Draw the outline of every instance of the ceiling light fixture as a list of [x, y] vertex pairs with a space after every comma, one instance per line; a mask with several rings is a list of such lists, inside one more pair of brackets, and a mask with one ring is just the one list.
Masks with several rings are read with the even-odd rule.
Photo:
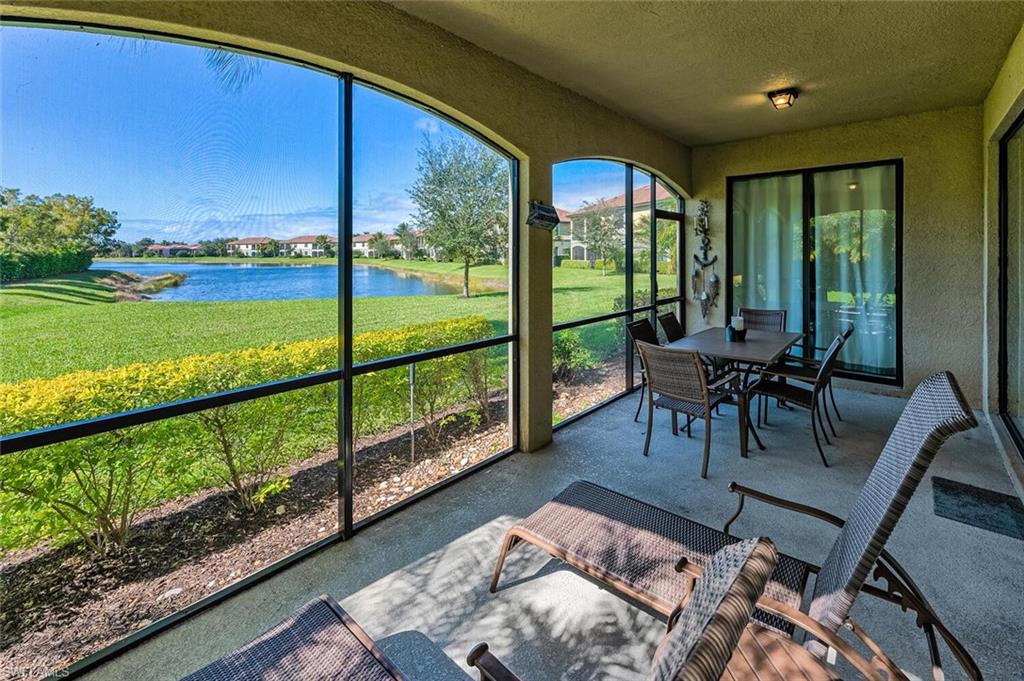
[[799, 93], [796, 87], [777, 90], [767, 93], [768, 97], [775, 109], [780, 110], [792, 107]]

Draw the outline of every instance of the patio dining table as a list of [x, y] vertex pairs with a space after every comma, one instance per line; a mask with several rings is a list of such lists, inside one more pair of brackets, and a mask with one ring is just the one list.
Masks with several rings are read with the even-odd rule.
[[747, 457], [748, 450], [749, 412], [746, 402], [747, 389], [751, 375], [756, 368], [771, 365], [784, 357], [792, 346], [801, 340], [803, 334], [792, 332], [780, 332], [748, 329], [744, 341], [726, 341], [724, 327], [713, 327], [667, 344], [666, 347], [696, 351], [702, 356], [735, 362], [745, 366], [739, 375], [739, 384], [737, 388], [737, 397], [739, 413], [741, 456]]

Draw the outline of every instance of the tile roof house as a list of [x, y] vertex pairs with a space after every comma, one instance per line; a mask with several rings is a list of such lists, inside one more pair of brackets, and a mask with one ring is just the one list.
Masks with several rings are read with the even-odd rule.
[[279, 241], [281, 256], [287, 256], [296, 255], [308, 257], [323, 257], [327, 255], [321, 243], [321, 237], [325, 238], [327, 242], [333, 246], [338, 245], [338, 239], [330, 235], [302, 235]]
[[258, 237], [247, 237], [229, 242], [227, 246], [229, 255], [235, 255], [249, 257], [255, 256], [260, 254], [260, 247], [273, 241], [270, 237], [260, 236]]

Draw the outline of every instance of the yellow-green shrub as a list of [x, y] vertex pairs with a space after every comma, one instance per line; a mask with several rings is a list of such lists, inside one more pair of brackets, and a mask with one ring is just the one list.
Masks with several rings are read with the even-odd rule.
[[[26, 546], [45, 538], [76, 536], [98, 552], [125, 546], [132, 521], [141, 511], [167, 499], [204, 488], [227, 486], [241, 507], [253, 512], [269, 494], [288, 486], [277, 472], [289, 462], [300, 460], [336, 442], [337, 384], [327, 384], [0, 457], [0, 550]], [[338, 363], [337, 341], [334, 337], [68, 374], [0, 386], [0, 430], [6, 435], [335, 368]], [[487, 350], [421, 362], [417, 366], [415, 413], [436, 435], [442, 411], [459, 404], [486, 405]], [[443, 322], [411, 325], [354, 336], [353, 353], [355, 363], [467, 342], [492, 335], [491, 325], [481, 316]], [[401, 367], [359, 376], [355, 381], [354, 431], [359, 436], [385, 431], [409, 419], [408, 368]]]

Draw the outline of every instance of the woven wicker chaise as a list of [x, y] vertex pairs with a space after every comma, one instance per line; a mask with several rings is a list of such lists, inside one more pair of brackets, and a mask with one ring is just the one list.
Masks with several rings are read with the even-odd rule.
[[[668, 631], [656, 650], [648, 681], [711, 681], [740, 679], [830, 681], [836, 678], [830, 668], [792, 640], [780, 638], [764, 649], [751, 635], [749, 620], [756, 605], [771, 611], [829, 642], [853, 668], [870, 681], [896, 680], [906, 681], [906, 677], [886, 658], [877, 661], [883, 669], [876, 668], [839, 637], [802, 613], [762, 595], [780, 556], [768, 539], [748, 539], [728, 545], [713, 555], [704, 569], [689, 565], [683, 568], [692, 586], [669, 620]], [[467, 662], [479, 670], [481, 681], [520, 681], [518, 677], [491, 653], [486, 643], [481, 643], [468, 655]]]
[[[506, 532], [490, 588], [495, 592], [507, 554], [527, 542], [668, 617], [687, 593], [687, 581], [678, 574], [681, 563], [703, 566], [718, 549], [741, 540], [727, 533], [749, 498], [815, 517], [842, 529], [821, 567], [781, 554], [764, 595], [791, 610], [799, 610], [809, 574], [816, 574], [808, 616], [830, 632], [848, 627], [877, 657], [882, 651], [848, 615], [855, 599], [862, 591], [914, 612], [927, 641], [935, 678], [943, 678], [937, 636], [942, 638], [970, 679], [981, 680], [981, 672], [965, 648], [945, 627], [908, 573], [883, 547], [939, 448], [950, 436], [978, 425], [951, 372], [940, 372], [923, 381], [913, 393], [845, 521], [826, 512], [733, 484], [729, 490], [739, 495], [739, 509], [721, 531], [587, 481], [575, 481], [552, 500]], [[757, 638], [757, 648], [776, 645], [793, 634], [792, 623], [763, 607], [754, 612], [750, 636]], [[812, 636], [803, 647], [821, 659], [828, 649]], [[865, 583], [872, 571], [876, 584]]]

